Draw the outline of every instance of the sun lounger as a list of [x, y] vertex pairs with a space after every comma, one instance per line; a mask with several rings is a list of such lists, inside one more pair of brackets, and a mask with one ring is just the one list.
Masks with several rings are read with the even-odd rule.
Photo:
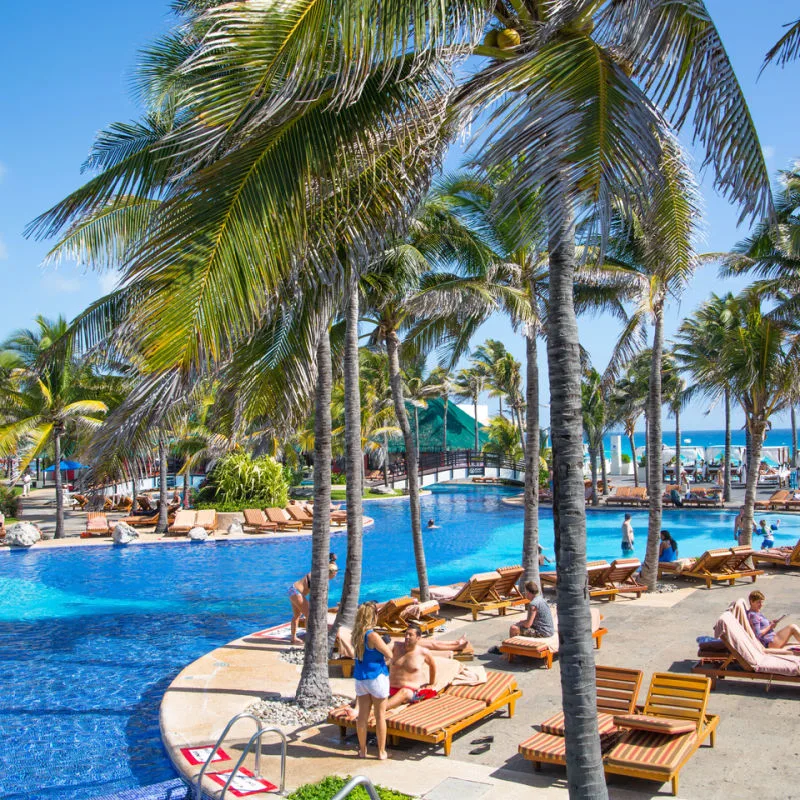
[[[613, 600], [619, 590], [614, 586], [609, 584], [605, 577], [611, 565], [604, 560], [597, 561], [587, 562], [587, 575], [590, 597], [595, 598], [601, 598], [606, 597]], [[557, 583], [557, 571], [552, 571], [541, 573], [540, 578], [543, 589], [548, 588], [556, 589]]]
[[494, 590], [500, 599], [510, 601], [511, 606], [526, 605], [528, 601], [520, 591], [518, 587], [518, 584], [525, 570], [519, 565], [496, 568], [496, 572], [501, 576], [495, 585]]
[[204, 509], [196, 511], [196, 516], [194, 526], [203, 528], [210, 533], [214, 532], [217, 528], [217, 513], [215, 509]]
[[768, 500], [759, 500], [755, 501], [755, 509], [762, 510], [774, 510], [783, 509], [787, 502], [791, 500], [791, 493], [789, 490], [781, 489], [772, 494]]
[[198, 512], [191, 510], [180, 510], [176, 512], [174, 523], [169, 526], [168, 533], [188, 533], [195, 525], [196, 516]]
[[81, 494], [72, 494], [69, 498], [73, 508], [81, 511], [85, 509], [89, 502], [89, 498]]
[[746, 563], [753, 555], [753, 551], [746, 547], [710, 549], [691, 564], [683, 566], [683, 562], [660, 562], [658, 568], [658, 576], [662, 578], [664, 574], [701, 580], [706, 583], [707, 588], [711, 588], [712, 583], [719, 582], [726, 582], [733, 586], [737, 579], [749, 578], [754, 582], [763, 571], [749, 568]]
[[[375, 628], [393, 634], [403, 634], [412, 623], [424, 633], [429, 633], [444, 624], [445, 620], [434, 616], [440, 606], [434, 601], [422, 604], [414, 597], [392, 598], [379, 608]], [[414, 606], [419, 607], [412, 610]]]
[[[602, 744], [607, 746], [619, 731], [614, 722], [615, 715], [634, 713], [643, 674], [640, 670], [600, 666], [599, 664], [596, 668], [598, 727]], [[522, 742], [517, 749], [524, 759], [532, 761], [535, 769], [540, 769], [542, 762], [566, 766], [565, 725], [564, 711], [560, 711], [539, 725], [540, 731]]]
[[122, 512], [126, 514], [130, 512], [133, 506], [133, 502], [131, 496], [124, 496], [119, 499], [119, 501], [114, 505], [113, 510]]
[[645, 506], [649, 503], [646, 487], [619, 486], [615, 492], [606, 498], [606, 505], [622, 505]]
[[[430, 597], [436, 600], [442, 605], [449, 605], [470, 610], [474, 621], [478, 619], [478, 613], [497, 610], [500, 615], [504, 615], [507, 609], [514, 604], [519, 604], [518, 600], [501, 599], [495, 588], [502, 578], [497, 571], [474, 574], [468, 582], [455, 584], [448, 586], [430, 586]], [[412, 596], [419, 596], [419, 589], [411, 589]], [[503, 580], [504, 585], [508, 582]]]
[[[635, 575], [641, 568], [640, 560], [633, 558], [614, 560], [598, 580], [603, 580], [609, 590], [616, 590], [615, 594], [633, 594], [638, 598], [642, 593], [647, 591], [647, 587], [637, 581]], [[611, 595], [609, 599], [614, 600], [615, 595]]]
[[[454, 735], [468, 727], [488, 717], [504, 707], [508, 708], [509, 717], [513, 716], [516, 702], [522, 695], [514, 676], [507, 673], [487, 670], [487, 683], [474, 686], [449, 686], [434, 698], [411, 705], [405, 705], [387, 712], [387, 732], [390, 742], [403, 739], [443, 745], [445, 756], [450, 754]], [[347, 706], [330, 711], [327, 722], [338, 726], [343, 738], [348, 729], [355, 728], [355, 722]], [[369, 729], [374, 731], [374, 720], [370, 719]]]
[[[142, 527], [157, 526], [159, 515], [157, 512], [151, 515], [131, 515], [118, 521], [131, 525], [133, 527]], [[168, 525], [172, 525], [174, 523], [175, 519], [174, 515], [168, 515]]]
[[156, 510], [152, 505], [150, 499], [147, 495], [137, 495], [137, 503], [141, 511], [150, 512], [155, 512]]
[[278, 530], [277, 524], [268, 520], [262, 509], [245, 509], [243, 513], [244, 517], [243, 530], [247, 531], [251, 530], [257, 533], [264, 533]]
[[757, 564], [785, 567], [800, 568], [800, 538], [793, 548], [786, 547], [774, 548], [753, 552], [753, 559]]
[[714, 508], [719, 508], [724, 507], [721, 495], [721, 490], [717, 488], [706, 489], [700, 487], [696, 487], [691, 490], [691, 497], [682, 499], [684, 507], [699, 508], [709, 507]]
[[87, 516], [87, 522], [85, 531], [81, 534], [81, 538], [89, 538], [101, 536], [108, 536], [112, 529], [108, 520], [104, 512], [89, 512]]
[[[545, 638], [538, 638], [523, 636], [517, 636], [506, 639], [499, 647], [500, 652], [507, 655], [509, 663], [517, 656], [540, 659], [544, 660], [547, 669], [551, 669], [554, 656], [558, 653], [559, 647], [558, 624], [557, 612], [553, 608], [552, 613], [555, 631], [552, 636]], [[596, 608], [590, 608], [591, 616], [592, 635], [597, 649], [601, 648], [603, 637], [609, 630], [601, 625], [603, 617]]]
[[287, 506], [285, 510], [292, 520], [301, 522], [304, 527], [311, 528], [313, 525], [313, 516], [306, 511], [305, 509], [298, 505], [293, 504]]
[[713, 748], [719, 717], [706, 712], [711, 686], [710, 680], [703, 676], [663, 672], [653, 674], [645, 704], [640, 714], [617, 715], [614, 719], [615, 725], [626, 731], [604, 756], [604, 768], [607, 774], [616, 774], [664, 783], [670, 781], [674, 797], [678, 794], [680, 771], [707, 738]]
[[765, 680], [769, 684], [776, 682], [800, 683], [800, 656], [785, 650], [776, 651], [765, 648], [749, 628], [744, 626], [735, 613], [730, 608], [724, 612], [716, 623], [714, 631], [715, 635], [725, 646], [727, 652], [715, 653], [701, 651], [700, 660], [693, 668], [693, 672], [706, 676], [712, 681], [712, 689], [716, 684], [716, 680], [722, 678]]
[[289, 516], [285, 509], [273, 507], [265, 509], [265, 513], [269, 521], [276, 523], [279, 531], [282, 530], [293, 529], [298, 530], [304, 526], [304, 523], [293, 519]]

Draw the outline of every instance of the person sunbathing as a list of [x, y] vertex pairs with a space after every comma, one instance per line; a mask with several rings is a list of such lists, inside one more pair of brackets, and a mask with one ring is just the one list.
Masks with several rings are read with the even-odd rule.
[[[432, 687], [436, 681], [436, 664], [429, 647], [420, 647], [421, 633], [417, 627], [409, 626], [405, 632], [404, 641], [395, 643], [393, 650], [393, 659], [390, 667], [389, 682], [390, 686], [387, 710], [408, 703], [414, 703], [435, 696], [436, 692]], [[425, 669], [426, 665], [428, 669], [427, 675]]]
[[800, 627], [791, 624], [777, 630], [777, 625], [784, 617], [780, 617], [770, 621], [760, 612], [766, 599], [762, 592], [755, 590], [748, 595], [750, 606], [747, 612], [748, 619], [753, 630], [760, 642], [768, 649], [783, 649], [793, 638], [795, 642], [800, 643]]

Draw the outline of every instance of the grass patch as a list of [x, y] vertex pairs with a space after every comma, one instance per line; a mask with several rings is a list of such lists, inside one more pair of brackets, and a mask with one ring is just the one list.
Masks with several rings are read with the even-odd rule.
[[[345, 778], [330, 776], [317, 783], [301, 786], [289, 795], [289, 800], [329, 800], [347, 784], [351, 777]], [[379, 786], [375, 787], [381, 800], [411, 800], [411, 796]], [[359, 786], [348, 796], [354, 800], [369, 800], [369, 796], [363, 786]]]
[[[375, 493], [368, 489], [363, 493], [363, 499], [377, 499], [395, 496], [401, 496], [402, 492], [395, 491], [394, 495], [389, 495], [382, 493]], [[346, 501], [346, 491], [342, 490], [332, 489], [331, 496], [331, 500], [335, 502]]]

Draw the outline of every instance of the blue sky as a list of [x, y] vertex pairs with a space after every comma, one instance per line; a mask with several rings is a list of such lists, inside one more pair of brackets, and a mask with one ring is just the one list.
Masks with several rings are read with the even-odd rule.
[[[137, 61], [137, 51], [170, 26], [169, 0], [116, 0], [75, 0], [69, 3], [42, 0], [37, 3], [14, 3], [3, 10], [6, 34], [0, 56], [0, 254], [0, 273], [3, 277], [0, 298], [0, 338], [17, 327], [28, 326], [36, 314], [74, 316], [92, 300], [111, 288], [114, 277], [87, 273], [70, 263], [44, 269], [40, 267], [49, 245], [24, 239], [24, 225], [82, 183], [80, 167], [97, 132], [111, 122], [136, 117], [139, 111], [130, 91], [130, 79]], [[772, 174], [800, 156], [800, 109], [795, 101], [800, 61], [782, 70], [772, 66], [756, 81], [765, 50], [781, 35], [782, 25], [798, 17], [796, 0], [766, 0], [755, 10], [751, 0], [707, 0], [750, 104]], [[702, 181], [705, 206], [703, 251], [725, 250], [748, 231], [736, 228], [737, 212], [712, 192], [710, 176]], [[668, 311], [667, 336], [673, 333], [679, 321], [714, 291], [738, 290], [745, 281], [720, 280], [713, 265], [700, 270], [679, 303], [673, 302]], [[581, 320], [582, 338], [599, 370], [606, 365], [617, 332], [615, 323], [605, 318]], [[502, 319], [487, 322], [481, 334], [504, 340], [517, 359], [524, 359], [524, 345]], [[686, 411], [683, 422], [685, 428], [720, 428], [719, 413], [705, 414], [706, 406], [701, 402]]]

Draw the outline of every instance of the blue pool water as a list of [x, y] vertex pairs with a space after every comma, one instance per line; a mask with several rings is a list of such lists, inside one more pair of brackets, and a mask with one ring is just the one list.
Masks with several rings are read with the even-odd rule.
[[[310, 538], [231, 542], [197, 545], [186, 543], [125, 548], [99, 547], [10, 553], [0, 556], [0, 732], [0, 798], [55, 800], [90, 798], [175, 777], [162, 749], [157, 726], [160, 697], [178, 671], [200, 655], [232, 639], [288, 618], [285, 586], [307, 571], [310, 560]], [[477, 571], [520, 561], [522, 509], [502, 505], [503, 488], [441, 487], [422, 500], [423, 519], [434, 518], [440, 529], [425, 532], [430, 579], [437, 584], [455, 581]], [[364, 533], [364, 597], [384, 598], [403, 593], [416, 583], [406, 502], [366, 503], [376, 523]], [[666, 512], [665, 523], [679, 542], [681, 555], [694, 555], [713, 545], [732, 545], [732, 512]], [[618, 556], [622, 512], [589, 513], [589, 555], [597, 558]], [[785, 516], [775, 544], [792, 544], [800, 534], [800, 519]], [[633, 512], [638, 556], [644, 553], [647, 512]], [[551, 558], [553, 543], [552, 514], [541, 510], [542, 543]], [[333, 534], [332, 548], [344, 562], [346, 541], [344, 534]], [[338, 593], [340, 581], [332, 582], [333, 600]]]

